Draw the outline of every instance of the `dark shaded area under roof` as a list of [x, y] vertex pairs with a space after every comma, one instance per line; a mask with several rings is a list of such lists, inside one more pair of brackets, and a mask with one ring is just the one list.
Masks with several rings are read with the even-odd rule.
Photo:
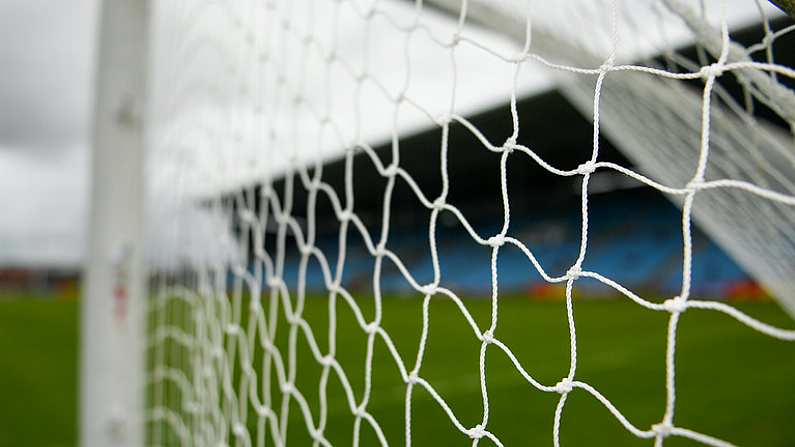
[[[529, 147], [547, 162], [561, 169], [572, 169], [589, 158], [592, 148], [592, 123], [565, 100], [559, 92], [553, 90], [521, 99], [517, 104], [520, 131], [518, 142]], [[461, 124], [455, 123], [450, 128], [447, 158], [450, 186], [447, 202], [453, 204], [469, 217], [501, 215], [499, 168], [500, 154], [487, 150], [477, 138]], [[507, 165], [512, 213], [541, 209], [579, 200], [576, 192], [580, 177], [560, 177], [547, 172], [527, 156], [512, 157]], [[441, 191], [440, 160], [441, 128], [434, 128], [399, 140], [401, 167], [409, 173], [426, 196], [433, 200]], [[360, 153], [354, 157], [354, 210], [368, 226], [378, 226], [381, 216], [386, 179], [379, 174], [366, 154]], [[505, 140], [513, 132], [509, 106], [505, 104], [467, 118], [494, 144]], [[393, 222], [411, 223], [419, 213], [426, 212], [411, 189], [399, 179], [392, 194]], [[340, 197], [344, 197], [345, 161], [341, 159], [323, 165], [322, 180], [332, 186]], [[790, 32], [775, 41], [775, 63], [795, 67], [795, 33]], [[633, 165], [603, 135], [600, 141], [599, 161], [612, 161], [628, 167]], [[731, 33], [733, 39], [745, 45], [760, 42], [765, 34], [761, 24]], [[307, 193], [296, 176], [293, 189], [293, 216], [306, 216]], [[323, 231], [324, 221], [337, 225], [331, 206], [321, 193], [316, 209], [319, 231]], [[764, 105], [755, 102], [755, 112], [758, 118], [783, 128], [788, 125]], [[734, 76], [723, 75], [719, 83], [740, 102], [742, 91]], [[375, 149], [385, 166], [391, 162], [392, 145], [383, 145]], [[696, 48], [691, 47], [676, 52], [691, 60], [700, 60]], [[789, 18], [781, 18], [771, 23], [773, 31], [793, 24]], [[283, 198], [285, 181], [281, 179], [274, 183], [274, 188]], [[702, 80], [690, 81], [694, 89], [703, 89]], [[669, 65], [662, 57], [654, 61], [661, 65]], [[795, 87], [791, 79], [784, 79], [785, 83]], [[758, 52], [759, 60], [765, 57], [764, 52]], [[259, 187], [253, 187], [248, 192], [258, 192]]]

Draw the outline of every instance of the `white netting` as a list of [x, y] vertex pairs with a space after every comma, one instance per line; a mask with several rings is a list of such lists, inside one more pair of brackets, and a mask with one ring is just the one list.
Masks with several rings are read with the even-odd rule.
[[[433, 439], [412, 440], [412, 394], [416, 387], [426, 390], [465, 439], [501, 441], [489, 428], [486, 350], [501, 351], [515, 366], [516, 378], [541, 392], [560, 394], [551, 431], [556, 446], [568, 394], [582, 391], [597, 400], [633, 435], [660, 443], [673, 435], [712, 445], [728, 445], [721, 439], [675, 425], [675, 355], [679, 317], [691, 307], [721, 312], [771, 337], [795, 341], [795, 333], [760, 322], [724, 303], [691, 298], [692, 217], [792, 310], [795, 272], [795, 159], [792, 152], [795, 123], [795, 96], [790, 87], [795, 71], [771, 59], [776, 39], [792, 38], [794, 26], [771, 30], [770, 17], [781, 17], [766, 2], [749, 0], [688, 5], [677, 0], [605, 2], [366, 1], [362, 0], [192, 1], [158, 3], [152, 113], [151, 196], [158, 227], [153, 229], [154, 298], [150, 304], [149, 444], [198, 445], [284, 445], [296, 411], [315, 445], [328, 445], [328, 382], [339, 380], [352, 420], [354, 445], [368, 425], [380, 444], [433, 445]], [[659, 423], [649, 428], [636, 426], [598, 388], [578, 379], [576, 323], [572, 300], [578, 279], [595, 279], [648, 310], [670, 313], [665, 357], [666, 403]], [[612, 170], [669, 195], [682, 206], [682, 292], [663, 302], [642, 296], [598, 272], [584, 269], [589, 237], [589, 179], [599, 170]], [[523, 251], [530, 275], [540, 274], [546, 282], [564, 284], [571, 365], [558, 383], [540, 383], [499, 336], [499, 254], [507, 244]], [[557, 176], [582, 177], [579, 255], [565, 272], [546, 272], [531, 245], [511, 231], [507, 165], [519, 157]], [[477, 383], [481, 383], [481, 421], [468, 425], [422, 370], [428, 334], [434, 324], [427, 311], [432, 299], [452, 299], [467, 323], [460, 328], [461, 340], [480, 345]], [[571, 171], [549, 165], [521, 132], [516, 100], [554, 85], [594, 123], [591, 156]], [[491, 249], [491, 320], [479, 326], [458, 290], [448, 287], [439, 267], [437, 224], [440, 214], [450, 214], [476, 243]], [[491, 151], [499, 160], [499, 180], [503, 213], [497, 234], [482, 234], [449, 198], [448, 160], [456, 149]], [[409, 187], [429, 215], [427, 230], [433, 281], [419, 284], [389, 241], [394, 187]], [[416, 358], [402, 356], [384, 325], [380, 274], [385, 263], [394, 264], [424, 304]], [[384, 345], [405, 386], [404, 439], [389, 440], [369, 407], [374, 377], [373, 352], [375, 343]], [[403, 136], [428, 127], [441, 128], [439, 190], [424, 190], [400, 162]], [[366, 346], [361, 390], [338, 360], [337, 306], [353, 312]], [[377, 229], [368, 227], [354, 206], [357, 173], [353, 169], [355, 157], [364, 158], [385, 182]], [[361, 238], [373, 267], [369, 293], [355, 297], [345, 278], [348, 239]], [[497, 104], [510, 104], [513, 132], [493, 142], [466, 118], [473, 112]], [[313, 327], [304, 316], [309, 262], [319, 266], [329, 311], [326, 328]], [[329, 202], [339, 231], [333, 256], [318, 244], [316, 207], [319, 200]], [[642, 170], [599, 160], [601, 131]], [[319, 369], [318, 402], [310, 402], [296, 380], [307, 361]], [[761, 22], [764, 39], [746, 47], [732, 41], [728, 29]], [[460, 125], [480, 141], [478, 148], [448, 148], [448, 133], [452, 125]], [[343, 188], [324, 182], [323, 164], [341, 158], [345, 168]], [[744, 94], [738, 102], [720, 82], [731, 76]], [[299, 191], [306, 196], [306, 209], [297, 214], [292, 201]], [[761, 107], [777, 121], [776, 126], [756, 118]], [[696, 43], [695, 60], [675, 50]], [[297, 263], [295, 281], [285, 279], [288, 262]], [[362, 310], [362, 299], [372, 303], [372, 317]], [[312, 354], [298, 360], [299, 344]], [[387, 154], [373, 148], [391, 141]], [[326, 329], [326, 344], [316, 334]]]

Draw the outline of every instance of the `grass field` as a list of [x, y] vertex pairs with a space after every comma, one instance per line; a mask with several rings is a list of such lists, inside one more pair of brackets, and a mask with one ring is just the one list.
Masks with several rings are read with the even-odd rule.
[[[723, 315], [690, 309], [682, 318], [677, 356], [677, 405], [675, 424], [747, 446], [793, 446], [795, 437], [795, 344], [770, 339]], [[73, 445], [76, 434], [76, 387], [77, 303], [21, 299], [0, 300], [0, 402], [0, 446], [40, 446]], [[637, 426], [644, 429], [661, 420], [664, 402], [664, 346], [667, 315], [646, 310], [624, 300], [575, 302], [579, 347], [578, 378], [600, 390]], [[479, 423], [482, 411], [478, 374], [478, 342], [453, 304], [441, 299], [431, 304], [429, 344], [420, 374], [436, 388], [467, 427]], [[568, 369], [568, 339], [564, 303], [506, 299], [501, 303], [498, 329], [495, 335], [509, 345], [526, 369], [544, 384], [555, 384]], [[488, 428], [507, 445], [551, 445], [552, 418], [558, 396], [539, 392], [526, 383], [500, 351], [491, 347], [486, 355], [487, 383], [491, 406]], [[564, 411], [561, 444], [572, 446], [594, 445], [615, 446], [651, 445], [651, 441], [637, 439], [625, 430], [602, 405], [582, 390], [574, 390]], [[372, 397], [368, 408], [383, 427], [391, 445], [403, 445], [404, 385], [383, 343], [376, 341]], [[420, 388], [414, 389], [412, 430], [415, 446], [469, 445], [471, 441], [452, 426], [442, 409]], [[402, 356], [413, 364], [420, 328], [420, 301], [388, 298], [384, 303], [384, 328], [392, 334]], [[362, 391], [366, 338], [342, 303], [338, 307], [338, 359], [348, 374], [358, 397]], [[353, 421], [337, 380], [329, 381], [329, 424], [325, 434], [337, 445], [350, 445]], [[297, 386], [306, 396], [317, 415], [317, 386], [320, 369], [310, 357], [303, 338], [299, 337]], [[323, 348], [326, 342], [327, 302], [322, 299], [308, 300], [305, 315]], [[743, 304], [742, 309], [761, 320], [787, 328], [794, 324], [774, 303]], [[290, 445], [311, 445], [297, 407], [292, 405], [288, 435]], [[470, 300], [465, 303], [482, 328], [488, 324], [490, 306], [486, 300]], [[369, 429], [363, 426], [362, 446], [377, 445]], [[691, 445], [685, 440], [672, 438], [665, 445]], [[279, 345], [287, 339], [286, 326], [281, 322]], [[363, 301], [364, 314], [372, 314], [372, 307]]]
[[55, 301], [38, 297], [13, 297], [0, 300], [0, 446], [75, 446], [77, 415], [77, 364], [78, 318], [76, 301]]

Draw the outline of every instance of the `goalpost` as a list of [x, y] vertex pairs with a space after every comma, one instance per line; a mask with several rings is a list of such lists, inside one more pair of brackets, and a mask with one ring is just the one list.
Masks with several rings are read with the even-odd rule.
[[[302, 429], [315, 445], [326, 445], [331, 405], [344, 406], [353, 418], [353, 444], [358, 445], [365, 429], [382, 445], [434, 443], [412, 437], [412, 396], [421, 391], [430, 395], [465, 441], [504, 444], [490, 428], [487, 350], [505, 356], [529, 388], [558, 396], [549, 437], [557, 447], [570, 393], [584, 393], [599, 403], [632, 435], [660, 444], [673, 435], [709, 445], [732, 445], [718, 434], [676, 424], [676, 350], [679, 320], [692, 308], [720, 312], [767, 336], [795, 342], [795, 331], [761, 322], [730, 305], [691, 293], [692, 226], [696, 223], [795, 315], [795, 70], [774, 60], [775, 41], [795, 35], [795, 25], [771, 29], [776, 10], [763, 0], [690, 3], [678, 0], [640, 2], [435, 0], [173, 1], [110, 0], [103, 2], [100, 31], [90, 248], [82, 315], [81, 437], [82, 445], [287, 445], [299, 412]], [[664, 359], [666, 403], [653, 427], [638, 426], [596, 386], [577, 377], [577, 323], [573, 309], [578, 280], [595, 280], [649, 311], [669, 313]], [[681, 208], [682, 274], [680, 293], [662, 300], [631, 290], [603, 273], [583, 268], [589, 248], [589, 181], [597, 171], [611, 171], [664, 193]], [[499, 333], [500, 285], [498, 259], [505, 248], [522, 250], [528, 273], [564, 287], [570, 366], [552, 383], [540, 379], [520, 361]], [[552, 175], [581, 178], [579, 251], [565, 271], [546, 271], [532, 244], [511, 230], [508, 164], [520, 159], [535, 164]], [[463, 318], [461, 341], [479, 345], [480, 422], [468, 425], [422, 368], [433, 320], [428, 311], [431, 300], [452, 300]], [[516, 101], [554, 87], [594, 125], [588, 158], [572, 169], [551, 165], [522, 130]], [[461, 291], [449, 285], [441, 271], [437, 223], [445, 213], [491, 254], [491, 319], [486, 327], [475, 322]], [[499, 231], [483, 234], [449, 197], [448, 160], [462, 150], [490, 151], [499, 161], [500, 191]], [[390, 241], [393, 190], [407, 186], [428, 213], [427, 234], [433, 280], [426, 284], [415, 278]], [[393, 264], [423, 304], [417, 357], [403, 357], [383, 324], [382, 270]], [[404, 385], [403, 439], [389, 439], [368, 406], [373, 396], [375, 345], [385, 347]], [[414, 175], [401, 165], [401, 143], [407, 135], [431, 128], [440, 130], [439, 190], [422, 190]], [[377, 228], [370, 228], [357, 210], [355, 160], [363, 159], [385, 182]], [[352, 378], [336, 357], [342, 345], [336, 313], [342, 308], [354, 315], [365, 347], [364, 377]], [[510, 108], [512, 132], [494, 141], [466, 117], [496, 103]], [[312, 266], [317, 269], [329, 315], [322, 328], [305, 318]], [[351, 260], [363, 254], [372, 267], [367, 293], [354, 292], [349, 275]], [[326, 202], [338, 228], [332, 249], [318, 236], [319, 202]], [[314, 403], [297, 384], [304, 361], [320, 369]], [[732, 39], [732, 29], [756, 23], [763, 27], [763, 40], [746, 47]], [[636, 166], [630, 167], [600, 160], [600, 138], [607, 138]], [[451, 126], [460, 126], [480, 142], [478, 149], [448, 146]], [[323, 179], [324, 164], [342, 160], [345, 184], [336, 188]], [[344, 402], [328, 402], [331, 381], [343, 387]], [[296, 194], [306, 195], [306, 210], [293, 209]], [[363, 240], [364, 250], [350, 248], [353, 237]], [[362, 299], [372, 304], [373, 316], [363, 310]], [[681, 50], [694, 44], [695, 58]], [[299, 359], [300, 348], [312, 354]]]
[[84, 446], [144, 446], [145, 358], [145, 319], [146, 274], [144, 255], [144, 180], [145, 116], [150, 34], [148, 0], [111, 0], [102, 2], [99, 22], [93, 139], [88, 256], [84, 276], [83, 297], [81, 305], [80, 444]]

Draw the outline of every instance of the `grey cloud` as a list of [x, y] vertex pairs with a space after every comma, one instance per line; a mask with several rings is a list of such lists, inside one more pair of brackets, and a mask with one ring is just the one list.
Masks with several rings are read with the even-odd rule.
[[6, 0], [0, 3], [0, 77], [0, 142], [6, 148], [29, 151], [37, 149], [61, 150], [67, 145], [84, 143], [89, 129], [89, 112], [91, 104], [91, 90], [96, 4], [95, 0], [54, 1], [48, 0]]

